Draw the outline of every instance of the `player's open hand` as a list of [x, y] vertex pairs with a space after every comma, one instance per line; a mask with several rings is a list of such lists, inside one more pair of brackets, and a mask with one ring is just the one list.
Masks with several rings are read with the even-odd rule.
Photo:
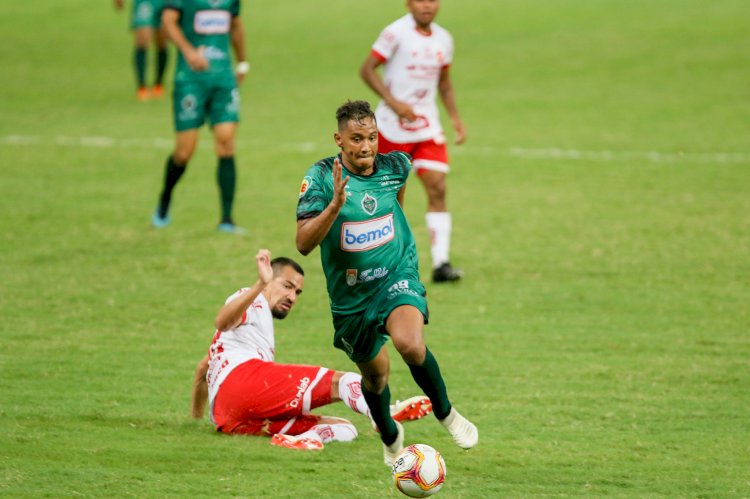
[[346, 186], [349, 180], [349, 176], [344, 177], [343, 172], [343, 167], [338, 158], [335, 158], [333, 165], [332, 172], [334, 184], [334, 189], [333, 198], [331, 203], [338, 211], [345, 204], [347, 195], [346, 192]]
[[114, 5], [117, 10], [122, 10], [124, 5], [124, 0], [114, 0]]
[[205, 56], [205, 46], [201, 46], [196, 49], [192, 49], [187, 51], [184, 55], [186, 61], [190, 67], [194, 71], [206, 71], [209, 67], [209, 63]]
[[461, 121], [454, 121], [453, 125], [455, 132], [455, 144], [459, 145], [464, 143], [466, 139], [466, 131], [464, 126]]
[[273, 278], [273, 271], [271, 265], [271, 254], [269, 250], [265, 249], [260, 249], [256, 255], [256, 262], [258, 273], [259, 278], [264, 284], [268, 284]]
[[391, 107], [401, 120], [404, 120], [408, 122], [412, 122], [417, 120], [417, 116], [414, 112], [412, 106], [407, 103], [399, 101], [395, 101], [397, 102], [392, 103]]

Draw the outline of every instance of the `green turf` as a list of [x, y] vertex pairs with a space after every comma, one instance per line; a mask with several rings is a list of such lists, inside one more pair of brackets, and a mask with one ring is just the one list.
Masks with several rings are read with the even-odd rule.
[[[458, 49], [452, 75], [470, 141], [453, 149], [449, 199], [454, 215], [453, 260], [468, 273], [457, 286], [428, 286], [431, 315], [427, 340], [441, 363], [454, 404], [480, 427], [480, 445], [467, 453], [456, 448], [433, 418], [407, 426], [407, 441], [432, 444], [445, 455], [449, 476], [440, 497], [749, 497], [750, 488], [750, 104], [746, 0], [568, 0], [444, 0], [439, 20], [454, 33]], [[214, 314], [226, 296], [255, 277], [252, 255], [260, 245], [294, 257], [294, 210], [300, 179], [311, 162], [333, 152], [334, 109], [346, 98], [373, 98], [356, 73], [379, 29], [403, 12], [402, 2], [245, 2], [243, 15], [252, 70], [242, 91], [243, 120], [238, 139], [239, 184], [236, 219], [251, 230], [247, 238], [219, 235], [215, 164], [208, 132], [175, 195], [172, 226], [159, 232], [149, 227], [171, 138], [170, 101], [135, 103], [127, 15], [115, 13], [108, 1], [46, 0], [42, 2], [0, 3], [0, 287], [0, 394], [0, 496], [90, 496], [399, 497], [381, 460], [380, 442], [361, 418], [355, 420], [362, 436], [353, 444], [331, 444], [320, 454], [302, 454], [270, 447], [267, 439], [224, 437], [188, 417], [191, 372], [210, 342]], [[295, 312], [277, 327], [278, 361], [318, 363], [347, 371], [354, 367], [334, 347], [318, 252], [300, 260], [307, 269], [306, 290]], [[406, 195], [424, 270], [429, 264], [422, 189], [414, 182]], [[403, 399], [417, 391], [405, 368], [393, 355], [392, 392]], [[330, 407], [325, 413], [349, 417], [344, 407]]]

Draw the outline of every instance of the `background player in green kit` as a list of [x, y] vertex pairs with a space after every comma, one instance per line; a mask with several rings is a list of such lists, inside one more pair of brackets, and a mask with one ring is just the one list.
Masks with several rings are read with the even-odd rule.
[[[165, 33], [160, 29], [163, 0], [133, 0], [131, 20], [131, 28], [134, 34], [135, 44], [133, 59], [137, 85], [137, 98], [142, 101], [152, 97], [163, 97], [163, 77], [167, 62], [167, 39]], [[157, 52], [157, 62], [154, 86], [149, 92], [146, 81], [147, 51], [153, 39]], [[115, 6], [119, 11], [124, 7], [124, 0], [114, 0]]]
[[[166, 163], [164, 182], [157, 209], [152, 218], [152, 224], [159, 229], [169, 223], [168, 213], [173, 189], [183, 174], [197, 146], [200, 127], [208, 120], [212, 126], [215, 148], [218, 157], [217, 176], [222, 210], [219, 231], [241, 234], [246, 231], [233, 223], [232, 212], [236, 181], [236, 170], [234, 154], [234, 140], [239, 119], [239, 84], [249, 69], [245, 56], [243, 27], [240, 18], [240, 0], [165, 0], [162, 22], [166, 33], [180, 50], [176, 67], [173, 98], [174, 121], [176, 132], [176, 146]], [[234, 68], [230, 54], [230, 44], [238, 63]]]
[[366, 101], [349, 101], [337, 110], [338, 131], [333, 135], [341, 154], [317, 162], [308, 171], [302, 182], [297, 210], [297, 248], [305, 256], [320, 244], [322, 265], [326, 277], [335, 331], [334, 345], [343, 350], [357, 365], [363, 377], [363, 392], [384, 444], [384, 460], [389, 466], [403, 447], [404, 435], [402, 426], [392, 419], [389, 412], [390, 394], [388, 383], [390, 363], [385, 343], [390, 335], [396, 349], [409, 367], [415, 381], [432, 401], [434, 413], [461, 448], [471, 448], [479, 441], [476, 427], [452, 408], [437, 361], [424, 343], [424, 326], [428, 317], [425, 290], [419, 279], [416, 245], [402, 208], [404, 186], [411, 168], [410, 157], [404, 153], [377, 154], [378, 132], [374, 114]]

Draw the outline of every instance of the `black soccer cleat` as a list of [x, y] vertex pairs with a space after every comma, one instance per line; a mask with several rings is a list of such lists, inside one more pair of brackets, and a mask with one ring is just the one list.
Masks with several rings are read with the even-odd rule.
[[464, 273], [461, 269], [453, 268], [449, 262], [446, 262], [441, 265], [433, 270], [433, 282], [437, 283], [442, 282], [452, 282], [460, 280], [463, 277]]

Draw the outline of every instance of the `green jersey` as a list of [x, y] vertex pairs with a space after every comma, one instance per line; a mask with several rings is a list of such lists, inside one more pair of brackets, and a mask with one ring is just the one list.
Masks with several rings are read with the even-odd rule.
[[[320, 245], [322, 266], [326, 277], [331, 309], [334, 314], [351, 314], [363, 311], [374, 297], [405, 278], [419, 281], [416, 245], [404, 213], [397, 199], [398, 192], [404, 186], [411, 168], [410, 157], [401, 151], [376, 155], [374, 171], [370, 176], [355, 175], [344, 168], [344, 174], [350, 177], [346, 187], [347, 199], [334, 223]], [[321, 213], [333, 198], [333, 180], [332, 169], [334, 156], [319, 161], [309, 169], [302, 183], [297, 209], [297, 219], [312, 218]]]
[[233, 18], [240, 15], [240, 0], [165, 0], [164, 8], [177, 10], [180, 14], [179, 25], [186, 39], [196, 48], [203, 47], [205, 57], [209, 63], [209, 68], [204, 71], [195, 72], [189, 66], [180, 52], [175, 71], [175, 82], [203, 80], [225, 81], [233, 86], [235, 79], [230, 51], [230, 30]]

